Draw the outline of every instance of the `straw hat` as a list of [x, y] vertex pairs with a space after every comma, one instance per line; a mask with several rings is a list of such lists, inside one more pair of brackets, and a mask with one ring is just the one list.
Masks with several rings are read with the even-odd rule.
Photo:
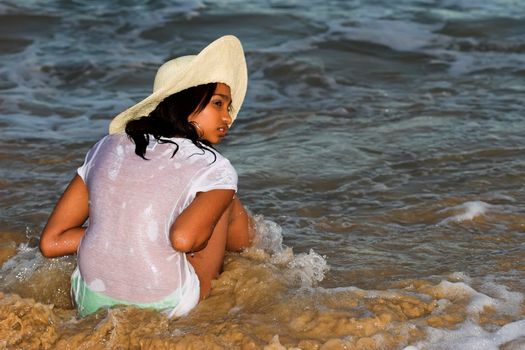
[[194, 86], [211, 83], [224, 83], [230, 87], [232, 99], [232, 122], [234, 121], [245, 97], [247, 86], [247, 69], [243, 50], [239, 39], [231, 35], [227, 35], [216, 40], [203, 49], [199, 54], [179, 57], [166, 62], [158, 70], [156, 75], [152, 94], [133, 106], [116, 116], [111, 122], [109, 128], [109, 133], [113, 134], [123, 132], [128, 121], [148, 115], [165, 98], [173, 94]]

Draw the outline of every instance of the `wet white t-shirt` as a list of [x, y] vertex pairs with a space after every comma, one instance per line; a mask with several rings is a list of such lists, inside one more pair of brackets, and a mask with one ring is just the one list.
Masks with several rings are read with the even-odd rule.
[[[135, 145], [125, 133], [105, 136], [88, 152], [84, 163], [77, 172], [87, 185], [89, 193], [89, 225], [78, 249], [78, 266], [82, 277], [90, 289], [119, 300], [141, 303], [158, 301], [188, 284], [194, 269], [189, 269], [185, 254], [174, 250], [169, 239], [169, 231], [172, 224], [181, 212], [192, 202], [197, 192], [204, 192], [215, 189], [237, 189], [237, 175], [229, 161], [217, 152], [204, 151], [196, 147], [190, 140], [182, 138], [172, 138], [173, 143], [159, 143], [151, 139], [145, 155], [148, 160], [143, 159], [135, 154]], [[177, 153], [171, 157], [178, 145]]]

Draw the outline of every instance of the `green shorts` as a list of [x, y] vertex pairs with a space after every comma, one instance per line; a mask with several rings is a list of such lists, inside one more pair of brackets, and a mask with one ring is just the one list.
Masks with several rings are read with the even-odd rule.
[[177, 290], [163, 299], [157, 302], [141, 303], [131, 302], [115, 299], [98, 292], [96, 292], [89, 288], [81, 276], [77, 266], [71, 277], [71, 294], [80, 316], [83, 317], [95, 312], [101, 308], [110, 308], [117, 305], [132, 305], [141, 308], [153, 308], [167, 313], [168, 317], [177, 316], [181, 316], [187, 313], [196, 306], [199, 300], [200, 288], [198, 279], [194, 271], [190, 283], [186, 283], [180, 290]]

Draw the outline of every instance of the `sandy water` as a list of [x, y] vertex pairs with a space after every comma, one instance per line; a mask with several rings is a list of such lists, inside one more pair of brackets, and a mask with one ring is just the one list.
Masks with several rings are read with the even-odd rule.
[[[272, 1], [172, 2], [165, 1], [75, 2], [50, 1], [44, 6], [32, 1], [3, 1], [0, 5], [0, 264], [0, 348], [196, 348], [283, 349], [525, 349], [525, 185], [525, 103], [525, 2], [494, 0], [481, 4], [468, 1], [397, 1], [395, 6], [386, 1]], [[111, 117], [148, 94], [156, 67], [166, 58], [196, 51], [221, 34], [237, 34], [244, 43], [250, 74], [248, 97], [233, 130], [220, 149], [232, 161], [240, 176], [240, 195], [258, 220], [258, 245], [242, 254], [230, 254], [209, 298], [185, 318], [169, 320], [154, 311], [120, 308], [79, 320], [70, 306], [68, 278], [75, 265], [75, 257], [46, 260], [36, 250], [39, 234], [55, 202], [92, 144], [105, 134]]]

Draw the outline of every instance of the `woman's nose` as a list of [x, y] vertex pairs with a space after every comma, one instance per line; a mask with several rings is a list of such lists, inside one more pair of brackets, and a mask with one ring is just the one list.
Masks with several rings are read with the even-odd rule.
[[230, 111], [229, 110], [224, 113], [223, 113], [222, 117], [223, 121], [229, 125], [231, 124], [233, 119], [232, 118], [230, 114]]

